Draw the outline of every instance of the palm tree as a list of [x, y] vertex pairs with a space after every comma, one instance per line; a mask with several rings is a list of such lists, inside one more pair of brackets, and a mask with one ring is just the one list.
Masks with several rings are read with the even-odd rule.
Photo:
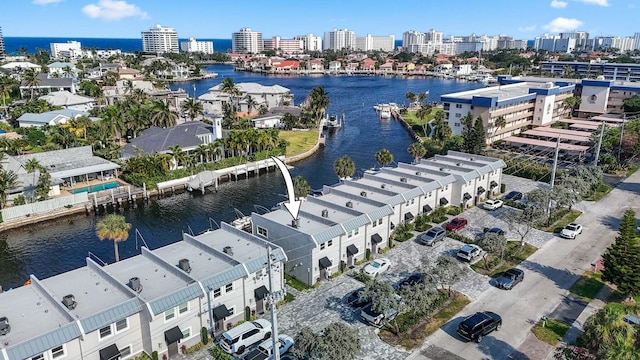
[[168, 149], [172, 154], [173, 156], [173, 161], [175, 164], [175, 168], [177, 168], [180, 164], [184, 164], [186, 157], [187, 153], [183, 150], [181, 149], [180, 145], [177, 145], [173, 146], [169, 146]]
[[411, 107], [415, 101], [416, 97], [416, 94], [410, 91], [408, 91], [405, 95], [409, 102], [409, 107]]
[[355, 163], [348, 155], [344, 155], [336, 160], [334, 163], [334, 170], [337, 176], [342, 180], [353, 176], [356, 170]]
[[569, 110], [569, 112], [568, 117], [571, 118], [576, 107], [578, 107], [581, 103], [581, 98], [576, 96], [572, 96], [565, 99], [564, 98], [563, 104], [564, 108]]
[[427, 129], [429, 128], [429, 123], [426, 121], [428, 117], [431, 113], [432, 108], [429, 104], [424, 104], [416, 111], [416, 115], [419, 119], [423, 129], [423, 133], [425, 137], [431, 135], [427, 133]]
[[247, 112], [250, 114], [254, 108], [257, 108], [258, 104], [253, 98], [252, 96], [247, 94], [245, 97], [245, 99], [247, 107]]
[[169, 108], [168, 104], [161, 100], [153, 101], [151, 112], [151, 123], [156, 126], [165, 128], [175, 126], [177, 122], [178, 115]]
[[18, 185], [18, 175], [14, 171], [10, 170], [0, 170], [0, 209], [5, 207], [7, 201], [7, 197], [11, 189]]
[[6, 104], [6, 100], [10, 95], [13, 89], [17, 84], [15, 80], [12, 78], [8, 76], [1, 76], [0, 79], [0, 95], [2, 98], [3, 102], [3, 106], [5, 110], [5, 115], [8, 116], [8, 109]]
[[39, 163], [37, 159], [33, 158], [32, 158], [25, 163], [25, 169], [26, 169], [28, 173], [33, 173], [34, 171], [42, 168], [41, 164]]
[[434, 116], [434, 121], [432, 122], [433, 132], [433, 138], [440, 142], [444, 142], [445, 139], [449, 138], [452, 134], [452, 130], [448, 124], [445, 120], [445, 113], [442, 111], [437, 111]]
[[494, 122], [495, 129], [493, 134], [495, 135], [496, 132], [500, 129], [506, 127], [506, 120], [504, 116], [499, 116]]
[[420, 158], [424, 156], [426, 154], [426, 150], [422, 144], [417, 142], [415, 142], [410, 145], [407, 150], [414, 158], [416, 162], [418, 162]]
[[311, 90], [309, 97], [309, 103], [308, 107], [312, 113], [314, 121], [317, 123], [325, 112], [327, 107], [330, 105], [331, 101], [329, 97], [329, 93], [324, 91], [324, 87], [316, 87]]
[[200, 116], [204, 116], [204, 112], [203, 105], [199, 102], [198, 102], [193, 98], [189, 98], [187, 99], [186, 99], [182, 106], [182, 110], [186, 113], [190, 120], [194, 120], [196, 117]]
[[31, 95], [31, 100], [33, 100], [34, 94], [34, 88], [39, 86], [40, 80], [38, 77], [38, 73], [32, 68], [28, 68], [22, 75], [22, 79], [24, 84], [30, 89]]
[[127, 240], [129, 236], [129, 231], [132, 225], [126, 222], [124, 215], [111, 214], [106, 216], [103, 220], [97, 223], [96, 228], [96, 233], [99, 239], [102, 240], [109, 239], [114, 241], [115, 262], [119, 262], [118, 243]]
[[226, 77], [222, 82], [220, 86], [220, 92], [228, 94], [233, 101], [232, 102], [237, 104], [237, 101], [234, 101], [239, 98], [241, 94], [239, 89], [235, 84], [232, 78], [230, 77]]
[[312, 190], [311, 187], [308, 182], [304, 177], [300, 176], [296, 176], [293, 180], [294, 189], [295, 197], [296, 199], [303, 198], [310, 194]]
[[393, 155], [388, 149], [384, 148], [380, 150], [375, 154], [376, 161], [383, 167], [393, 162]]
[[624, 321], [624, 313], [620, 310], [610, 306], [606, 306], [595, 314], [588, 318], [584, 326], [584, 331], [582, 338], [584, 342], [584, 346], [594, 354], [601, 354], [617, 342], [617, 338], [623, 333], [631, 328]]

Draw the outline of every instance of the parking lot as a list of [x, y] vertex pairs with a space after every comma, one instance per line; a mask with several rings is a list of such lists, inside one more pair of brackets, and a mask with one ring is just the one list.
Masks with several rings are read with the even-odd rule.
[[[542, 148], [538, 149], [534, 148], [519, 152], [505, 149], [498, 149], [494, 148], [486, 150], [489, 156], [492, 154], [499, 155], [505, 155], [510, 158], [530, 161], [534, 161], [551, 166], [553, 166], [553, 158], [555, 153], [555, 149], [550, 149]], [[567, 169], [587, 160], [573, 157], [567, 157], [559, 156], [558, 163], [558, 169]]]

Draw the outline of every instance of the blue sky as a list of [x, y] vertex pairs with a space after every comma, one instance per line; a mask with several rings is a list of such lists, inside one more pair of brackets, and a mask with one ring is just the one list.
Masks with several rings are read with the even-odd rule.
[[588, 31], [591, 37], [604, 35], [629, 36], [640, 31], [637, 19], [640, 14], [640, 0], [405, 0], [401, 1], [355, 0], [287, 1], [253, 0], [230, 1], [222, 0], [3, 0], [0, 21], [4, 36], [139, 38], [140, 32], [158, 24], [176, 28], [180, 38], [231, 38], [231, 33], [245, 27], [262, 32], [264, 37], [280, 36], [286, 38], [311, 33], [321, 36], [334, 28], [354, 30], [359, 37], [369, 33], [375, 36], [395, 35], [398, 40], [406, 30], [428, 31], [433, 28], [448, 35], [491, 34], [511, 35], [518, 39], [532, 39], [540, 34], [575, 30]]

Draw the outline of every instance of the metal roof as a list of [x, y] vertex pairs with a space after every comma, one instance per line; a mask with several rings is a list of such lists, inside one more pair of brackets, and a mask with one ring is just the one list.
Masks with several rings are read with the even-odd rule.
[[422, 188], [420, 187], [416, 187], [416, 188], [408, 190], [409, 191], [403, 192], [404, 197], [407, 199], [414, 199], [419, 197], [424, 194]]
[[149, 304], [155, 316], [167, 310], [175, 307], [179, 305], [187, 302], [198, 297], [202, 297], [205, 295], [202, 290], [198, 283], [195, 282], [188, 285], [184, 288], [162, 297], [149, 303]]
[[393, 210], [389, 205], [385, 205], [385, 206], [375, 210], [367, 213], [367, 214], [371, 219], [372, 221], [380, 219], [385, 217], [386, 216], [393, 214]]
[[224, 271], [218, 274], [207, 279], [201, 281], [201, 282], [205, 289], [217, 289], [234, 281], [249, 275], [242, 264], [238, 264], [232, 268]]
[[361, 215], [341, 223], [346, 231], [350, 231], [358, 228], [362, 226], [370, 223], [370, 221], [366, 214]]
[[405, 198], [400, 194], [393, 196], [388, 199], [387, 200], [388, 204], [392, 206], [394, 206], [405, 202]]
[[71, 340], [81, 336], [80, 328], [76, 322], [72, 322], [61, 326], [59, 328], [8, 348], [6, 350], [9, 359], [27, 359], [44, 352], [55, 347], [65, 344]]
[[123, 303], [117, 305], [94, 315], [84, 318], [86, 319], [79, 320], [86, 334], [110, 324], [121, 320], [141, 311], [142, 307], [141, 301], [137, 298], [133, 298]]
[[312, 235], [318, 244], [320, 244], [345, 234], [345, 231], [341, 225], [335, 225], [321, 232], [314, 235]]

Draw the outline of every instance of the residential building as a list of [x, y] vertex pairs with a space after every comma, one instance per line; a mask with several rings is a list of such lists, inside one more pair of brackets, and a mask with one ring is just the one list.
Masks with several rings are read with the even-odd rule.
[[303, 41], [303, 50], [306, 51], [322, 51], [323, 47], [322, 46], [322, 37], [313, 35], [314, 34], [310, 33], [309, 34], [297, 36], [294, 39]]
[[627, 52], [633, 50], [634, 42], [634, 37], [625, 37], [603, 36], [601, 37], [597, 37], [594, 42], [593, 49], [595, 50], [616, 49], [621, 52]]
[[90, 114], [83, 111], [71, 109], [65, 109], [63, 110], [57, 110], [40, 113], [24, 113], [16, 120], [20, 127], [41, 127], [46, 125], [53, 126], [67, 123], [70, 119], [74, 119], [81, 116], [87, 116]]
[[324, 50], [328, 50], [339, 51], [345, 49], [350, 50], [354, 50], [356, 46], [356, 36], [355, 32], [344, 29], [341, 30], [335, 29], [332, 31], [324, 33], [323, 48]]
[[622, 63], [609, 63], [605, 61], [575, 62], [577, 61], [540, 61], [540, 67], [542, 74], [550, 74], [564, 76], [568, 76], [565, 72], [569, 69], [576, 77], [583, 78], [594, 78], [601, 76], [606, 80], [615, 80], [636, 82], [640, 81], [640, 64]]
[[75, 59], [81, 57], [83, 53], [80, 42], [76, 41], [69, 41], [65, 43], [50, 43], [51, 57], [54, 59], [64, 59], [66, 58], [71, 59]]
[[77, 69], [75, 65], [71, 63], [65, 62], [55, 62], [47, 65], [49, 77], [64, 77], [75, 78], [77, 75]]
[[[86, 266], [42, 280], [31, 274], [30, 284], [0, 294], [3, 306], [0, 314], [6, 318], [11, 327], [0, 345], [0, 356], [3, 360], [64, 358], [85, 360], [127, 358], [157, 352], [161, 358], [176, 358], [181, 345], [190, 346], [200, 342], [200, 329], [205, 328], [217, 335], [239, 321], [245, 319], [245, 309], [249, 309], [253, 315], [264, 311], [267, 294], [284, 289], [282, 264], [286, 257], [282, 249], [254, 236], [222, 222], [221, 228], [195, 236], [184, 234], [181, 241], [153, 250], [142, 247], [140, 255], [102, 266], [88, 257]], [[267, 258], [270, 250], [272, 257], [272, 289], [267, 274]]]
[[624, 101], [635, 96], [640, 96], [640, 86], [638, 82], [614, 80], [603, 80], [583, 79], [578, 86], [581, 90], [580, 92], [581, 102], [578, 108], [578, 115], [584, 117], [597, 115], [606, 113], [611, 114], [624, 114], [623, 106]]
[[407, 50], [413, 45], [421, 45], [426, 43], [426, 35], [425, 33], [413, 30], [411, 30], [403, 33], [402, 43], [402, 47]]
[[178, 35], [175, 28], [165, 27], [158, 24], [147, 31], [141, 32], [142, 38], [143, 51], [160, 54], [161, 53], [179, 53], [178, 39]]
[[[511, 80], [510, 76], [499, 77], [498, 82], [509, 84], [442, 95], [440, 100], [443, 104], [446, 120], [451, 128], [454, 135], [461, 134], [463, 129], [462, 118], [470, 113], [473, 119], [482, 118], [485, 130], [486, 142], [490, 144], [496, 141], [519, 133], [521, 128], [531, 125], [541, 126], [550, 124], [566, 116], [569, 110], [564, 106], [563, 101], [567, 98], [572, 96], [576, 85], [563, 82], [556, 83], [550, 82], [526, 82], [519, 80]], [[504, 118], [507, 124], [503, 127], [498, 127], [494, 125], [498, 118]]]
[[265, 214], [252, 214], [253, 233], [282, 247], [287, 255], [286, 267], [287, 274], [309, 285], [328, 278], [333, 274], [371, 256], [375, 257], [380, 251], [388, 246], [388, 239], [393, 229], [401, 223], [413, 221], [418, 214], [429, 213], [439, 206], [458, 205], [469, 206], [485, 199], [490, 192], [495, 194], [499, 190], [504, 162], [498, 159], [449, 151], [447, 155], [421, 160], [414, 164], [399, 163], [396, 168], [388, 167], [366, 171], [362, 178], [355, 180], [345, 180], [333, 186], [324, 186], [320, 196], [307, 196], [301, 204], [299, 216], [295, 221], [283, 207]]
[[70, 93], [69, 91], [64, 90], [62, 91], [53, 91], [43, 96], [39, 97], [40, 100], [44, 100], [53, 106], [57, 107], [61, 107], [65, 109], [73, 110], [83, 112], [87, 112], [95, 106], [96, 102], [95, 98], [88, 97]]
[[180, 43], [180, 49], [182, 52], [195, 53], [193, 52], [208, 54], [213, 54], [214, 50], [213, 41], [198, 41], [194, 38], [189, 38], [188, 40]]
[[23, 98], [28, 97], [32, 98], [36, 96], [47, 94], [54, 91], [67, 91], [75, 95], [77, 89], [77, 85], [73, 78], [65, 77], [57, 77], [47, 74], [41, 73], [37, 75], [37, 84], [28, 84], [23, 80], [20, 86], [20, 93]]
[[0, 60], [4, 60], [6, 57], [6, 51], [4, 39], [2, 33], [2, 29], [0, 26]]
[[443, 38], [444, 38], [443, 32], [439, 32], [434, 29], [432, 29], [425, 33], [425, 41], [423, 42], [430, 43], [439, 44], [443, 42]]
[[395, 35], [383, 36], [372, 36], [371, 34], [367, 34], [367, 36], [363, 37], [356, 37], [356, 41], [355, 50], [364, 51], [385, 51], [389, 52], [394, 50], [395, 46]]
[[299, 118], [301, 114], [301, 108], [293, 106], [281, 106], [269, 109], [267, 113], [257, 116], [252, 119], [255, 128], [259, 129], [274, 128], [283, 128], [285, 125], [282, 120], [287, 114], [291, 114], [297, 118]]
[[208, 93], [199, 96], [198, 99], [204, 102], [215, 104], [220, 108], [222, 103], [229, 102], [238, 103], [239, 108], [238, 112], [249, 112], [247, 98], [250, 96], [255, 103], [253, 111], [263, 105], [269, 109], [278, 106], [283, 106], [292, 105], [294, 100], [292, 95], [289, 89], [278, 85], [267, 86], [256, 83], [235, 83], [236, 86], [240, 93], [240, 96], [236, 97], [222, 91], [220, 84], [208, 89]]
[[273, 50], [283, 54], [296, 54], [304, 52], [304, 47], [303, 40], [293, 39], [282, 39], [278, 36], [275, 36], [270, 39], [263, 40], [263, 50]]
[[633, 38], [633, 50], [640, 50], [640, 32], [635, 32]]
[[232, 33], [232, 53], [251, 53], [255, 54], [259, 53], [263, 51], [263, 44], [262, 33], [253, 31], [249, 28], [243, 28], [238, 32]]

